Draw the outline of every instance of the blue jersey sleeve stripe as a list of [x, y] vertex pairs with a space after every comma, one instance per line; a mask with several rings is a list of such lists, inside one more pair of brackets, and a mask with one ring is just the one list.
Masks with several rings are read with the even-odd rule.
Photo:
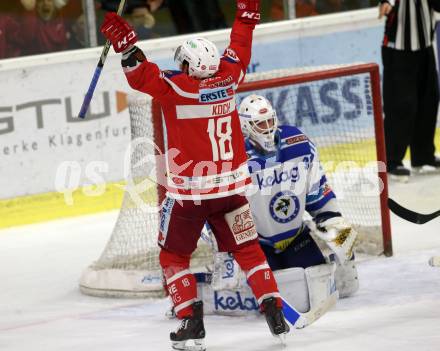
[[310, 149], [308, 145], [308, 143], [297, 143], [299, 144], [294, 144], [286, 146], [285, 146], [281, 148], [283, 153], [284, 159], [283, 161], [287, 161], [296, 158], [303, 156], [310, 155]]
[[307, 203], [306, 206], [306, 211], [316, 211], [320, 209], [326, 205], [330, 200], [336, 197], [334, 193], [331, 191], [321, 199], [318, 201], [311, 203]]
[[[325, 175], [323, 175], [320, 180], [319, 182], [313, 184], [311, 187], [307, 196], [307, 198], [310, 198], [310, 200], [306, 200], [306, 202], [309, 202], [316, 201], [316, 198], [319, 198], [322, 194], [324, 190], [324, 186], [327, 182]], [[319, 188], [319, 192], [316, 194], [310, 194], [318, 191]]]
[[306, 204], [311, 204], [315, 202], [320, 200], [323, 196], [323, 192], [321, 191], [317, 194], [310, 194], [306, 196]]
[[312, 142], [309, 141], [309, 145], [311, 150], [313, 154], [316, 154], [317, 152], [317, 150], [315, 146]]

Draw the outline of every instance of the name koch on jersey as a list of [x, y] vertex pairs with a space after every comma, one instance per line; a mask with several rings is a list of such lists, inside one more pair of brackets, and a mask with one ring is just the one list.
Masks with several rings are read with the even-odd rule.
[[221, 116], [225, 115], [230, 114], [234, 111], [236, 106], [235, 99], [230, 99], [229, 101], [221, 102], [223, 103], [200, 105], [176, 105], [176, 115], [177, 119], [189, 119], [208, 118]]

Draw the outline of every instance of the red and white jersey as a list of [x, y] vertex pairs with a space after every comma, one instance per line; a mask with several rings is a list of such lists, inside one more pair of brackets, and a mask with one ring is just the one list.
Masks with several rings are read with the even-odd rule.
[[221, 59], [219, 70], [213, 77], [201, 80], [193, 78], [179, 71], [161, 71], [155, 63], [144, 61], [133, 67], [125, 67], [124, 71], [132, 88], [148, 94], [160, 102], [165, 123], [165, 149], [167, 153], [167, 190], [169, 196], [184, 199], [204, 199], [217, 198], [244, 191], [250, 180], [246, 163], [247, 158], [235, 100], [235, 92], [239, 84], [243, 80], [250, 60], [252, 40], [252, 33], [254, 26], [236, 21], [231, 32], [231, 42]]

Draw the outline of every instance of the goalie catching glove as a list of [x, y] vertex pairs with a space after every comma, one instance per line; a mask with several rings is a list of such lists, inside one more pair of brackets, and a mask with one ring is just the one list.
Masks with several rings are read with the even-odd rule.
[[125, 52], [131, 49], [138, 40], [137, 36], [133, 28], [129, 25], [127, 21], [120, 16], [113, 12], [110, 12], [105, 15], [104, 21], [100, 29], [101, 33], [110, 41], [116, 53]]
[[314, 234], [325, 242], [328, 247], [333, 251], [341, 263], [344, 263], [352, 258], [354, 245], [358, 234], [354, 228], [341, 217], [333, 217], [324, 221], [317, 223]]

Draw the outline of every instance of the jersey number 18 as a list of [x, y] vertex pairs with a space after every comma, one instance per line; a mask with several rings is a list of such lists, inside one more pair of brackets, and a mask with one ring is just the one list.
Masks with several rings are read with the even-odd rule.
[[[215, 119], [210, 119], [208, 123], [207, 133], [208, 133], [211, 144], [213, 156], [213, 161], [225, 160], [229, 160], [233, 158], [232, 139], [231, 116], [228, 116]], [[229, 144], [227, 148], [227, 143]]]

